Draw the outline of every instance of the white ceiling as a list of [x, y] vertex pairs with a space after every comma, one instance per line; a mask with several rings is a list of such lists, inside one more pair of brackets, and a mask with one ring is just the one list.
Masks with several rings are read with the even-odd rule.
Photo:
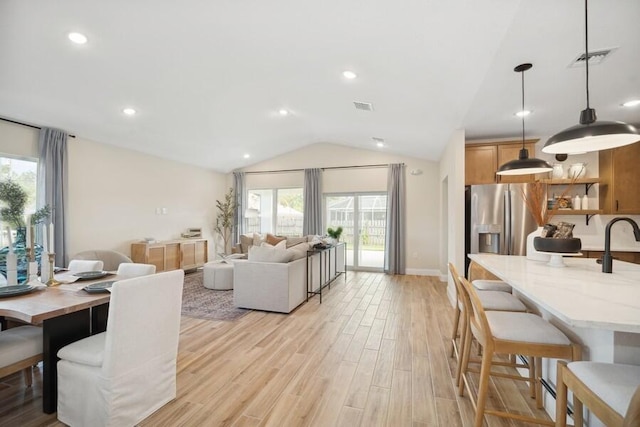
[[[2, 0], [0, 8], [0, 116], [36, 124], [62, 128], [79, 136], [225, 172], [313, 143], [328, 142], [376, 150], [372, 136], [386, 139], [385, 151], [438, 161], [454, 129], [465, 128], [468, 139], [519, 136], [521, 122], [513, 114], [520, 109], [520, 76], [512, 69], [524, 61], [535, 65], [526, 75], [526, 107], [535, 112], [527, 118], [527, 135], [547, 137], [578, 122], [579, 111], [585, 107], [584, 69], [567, 67], [584, 49], [583, 1], [579, 0], [459, 0], [437, 1], [327, 0], [311, 2], [291, 0], [185, 0], [181, 1]], [[640, 123], [640, 108], [624, 109], [619, 104], [630, 99], [640, 99], [640, 0], [590, 0], [590, 49], [618, 48], [605, 62], [591, 68], [591, 103], [601, 119]], [[90, 42], [80, 47], [69, 42], [65, 35], [73, 30], [86, 34]], [[356, 111], [352, 101], [372, 102], [375, 112]], [[359, 74], [357, 80], [346, 80], [341, 74], [346, 68]], [[132, 118], [121, 113], [129, 105], [140, 112]], [[286, 118], [277, 113], [282, 107], [292, 111]]]

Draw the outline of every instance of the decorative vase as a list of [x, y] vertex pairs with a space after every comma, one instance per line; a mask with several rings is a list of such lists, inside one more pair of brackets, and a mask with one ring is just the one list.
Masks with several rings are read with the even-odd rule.
[[[17, 275], [18, 283], [22, 283], [28, 279], [28, 270], [29, 260], [27, 259], [26, 244], [26, 227], [18, 227], [16, 230], [16, 238], [12, 245], [17, 261]], [[0, 249], [0, 272], [3, 276], [7, 277], [7, 267], [6, 258], [9, 251], [9, 246]], [[35, 249], [36, 261], [39, 266], [43, 247], [35, 243]]]
[[550, 258], [550, 255], [537, 251], [534, 247], [534, 237], [540, 237], [543, 227], [539, 226], [538, 228], [527, 236], [526, 245], [526, 259], [536, 261], [548, 262]]

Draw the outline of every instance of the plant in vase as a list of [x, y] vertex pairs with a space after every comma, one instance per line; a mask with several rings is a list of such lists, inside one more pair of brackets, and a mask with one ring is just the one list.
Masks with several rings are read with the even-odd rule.
[[[4, 203], [0, 210], [0, 215], [3, 221], [7, 223], [9, 227], [16, 229], [16, 238], [12, 245], [12, 249], [16, 256], [17, 266], [17, 278], [18, 282], [26, 280], [28, 261], [26, 254], [26, 249], [30, 242], [26, 242], [27, 226], [32, 226], [42, 222], [50, 215], [51, 210], [48, 205], [36, 211], [30, 218], [30, 224], [27, 224], [24, 211], [28, 200], [28, 194], [19, 184], [12, 180], [0, 181], [0, 201]], [[6, 261], [7, 255], [11, 250], [8, 246], [0, 249], [0, 273], [7, 276], [7, 265]], [[40, 245], [34, 244], [36, 262], [40, 262], [42, 248]], [[9, 228], [8, 233], [12, 233]]]
[[338, 243], [340, 239], [341, 235], [343, 231], [343, 228], [339, 226], [334, 230], [333, 228], [329, 227], [327, 230], [327, 235], [333, 239], [334, 239], [336, 243]]
[[[561, 204], [557, 203], [550, 206], [547, 202], [547, 184], [538, 181], [526, 184], [528, 191], [522, 191], [522, 197], [528, 210], [538, 227], [534, 232], [530, 233], [527, 237], [526, 255], [527, 259], [542, 261], [549, 261], [549, 255], [535, 250], [533, 242], [535, 237], [541, 236], [543, 227], [551, 221], [561, 207]], [[576, 178], [574, 177], [560, 196], [558, 200], [563, 200], [569, 192], [574, 184]]]
[[237, 206], [235, 201], [234, 192], [231, 187], [225, 195], [224, 201], [216, 200], [216, 205], [218, 212], [214, 228], [215, 231], [223, 242], [223, 254], [230, 254], [229, 245], [229, 241], [232, 235], [234, 223], [234, 218]]

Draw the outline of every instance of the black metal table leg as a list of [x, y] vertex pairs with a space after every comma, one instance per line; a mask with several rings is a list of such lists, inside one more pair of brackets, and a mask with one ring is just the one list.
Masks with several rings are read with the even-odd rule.
[[109, 307], [109, 302], [98, 306], [92, 307], [91, 312], [91, 335], [93, 335], [107, 331], [106, 330], [107, 322]]

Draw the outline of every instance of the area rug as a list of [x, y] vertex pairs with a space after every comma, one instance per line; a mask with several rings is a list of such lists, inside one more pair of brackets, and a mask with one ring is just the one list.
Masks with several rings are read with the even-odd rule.
[[198, 271], [185, 275], [182, 305], [182, 315], [194, 318], [231, 321], [239, 318], [251, 310], [236, 308], [233, 303], [233, 290], [214, 290], [208, 289], [203, 286], [203, 271]]

